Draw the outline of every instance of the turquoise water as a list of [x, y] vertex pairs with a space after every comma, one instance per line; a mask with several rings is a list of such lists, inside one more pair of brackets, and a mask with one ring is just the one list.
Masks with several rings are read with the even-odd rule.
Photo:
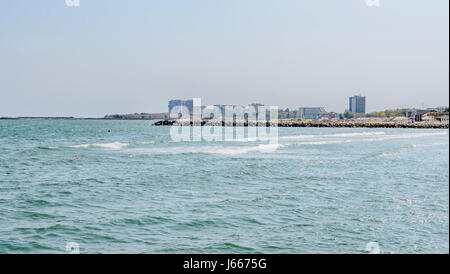
[[279, 128], [280, 146], [274, 151], [261, 149], [260, 143], [251, 139], [234, 142], [172, 142], [169, 133], [169, 127], [153, 127], [149, 121], [0, 121], [0, 253], [66, 253], [67, 242], [77, 242], [81, 253], [365, 253], [366, 243], [377, 242], [382, 253], [449, 253], [449, 130], [384, 129]]

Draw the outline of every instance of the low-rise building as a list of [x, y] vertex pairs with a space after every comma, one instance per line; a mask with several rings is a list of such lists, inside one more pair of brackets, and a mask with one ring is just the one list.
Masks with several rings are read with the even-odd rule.
[[429, 113], [436, 112], [436, 110], [432, 109], [410, 109], [406, 111], [406, 116], [410, 121], [415, 122], [419, 122], [423, 121], [423, 119], [424, 115]]
[[304, 120], [317, 120], [323, 115], [327, 114], [324, 107], [300, 107], [298, 110], [297, 118]]
[[193, 99], [183, 100], [177, 99], [173, 99], [175, 100], [170, 100], [168, 104], [168, 113], [169, 111], [170, 118], [178, 118], [182, 116], [189, 116], [193, 115], [193, 107], [194, 109], [193, 103]]

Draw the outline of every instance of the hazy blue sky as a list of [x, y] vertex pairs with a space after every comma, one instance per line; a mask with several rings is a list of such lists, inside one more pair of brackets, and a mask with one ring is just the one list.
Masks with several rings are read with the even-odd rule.
[[161, 0], [80, 0], [80, 7], [67, 7], [64, 0], [0, 0], [0, 116], [101, 116], [110, 113], [158, 112], [167, 110], [167, 101], [172, 98], [201, 97], [205, 104], [225, 103], [238, 104], [257, 102], [291, 108], [302, 106], [325, 106], [327, 110], [341, 112], [348, 107], [348, 97], [356, 93], [366, 94], [368, 111], [400, 107], [449, 105], [449, 0], [381, 0], [381, 7], [367, 7], [365, 0]]

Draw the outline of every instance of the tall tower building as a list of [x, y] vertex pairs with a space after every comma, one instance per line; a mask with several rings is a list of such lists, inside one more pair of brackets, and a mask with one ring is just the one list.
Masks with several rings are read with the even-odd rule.
[[366, 112], [366, 98], [362, 96], [358, 95], [356, 95], [354, 96], [349, 98], [349, 111], [350, 111], [356, 114], [365, 114]]

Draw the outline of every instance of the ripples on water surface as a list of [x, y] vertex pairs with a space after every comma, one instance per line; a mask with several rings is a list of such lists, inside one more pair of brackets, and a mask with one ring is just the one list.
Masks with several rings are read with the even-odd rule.
[[169, 127], [153, 127], [147, 121], [0, 121], [0, 253], [64, 253], [67, 242], [78, 242], [83, 253], [364, 253], [367, 242], [378, 242], [383, 253], [449, 253], [449, 153], [448, 130], [397, 129], [333, 129], [279, 128], [280, 144], [276, 151], [264, 151], [264, 144], [248, 139], [231, 142], [170, 142]]

